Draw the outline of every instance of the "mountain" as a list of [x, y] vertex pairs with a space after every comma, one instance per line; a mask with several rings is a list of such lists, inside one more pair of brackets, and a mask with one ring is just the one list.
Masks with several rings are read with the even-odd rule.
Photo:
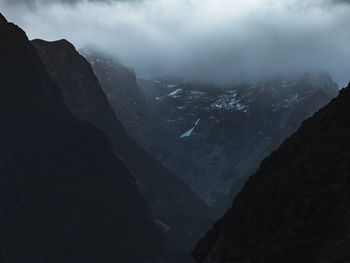
[[196, 167], [202, 167], [198, 172], [187, 175], [180, 175], [192, 188], [199, 196], [220, 213], [224, 211], [247, 179], [256, 169], [263, 158], [267, 156], [300, 126], [301, 122], [327, 103], [337, 94], [338, 88], [327, 73], [316, 73], [295, 77], [278, 77], [261, 82], [236, 85], [228, 87], [219, 87], [197, 83], [184, 83], [180, 81], [160, 79], [140, 82], [144, 90], [147, 100], [155, 115], [159, 117], [160, 126], [170, 134], [180, 144], [184, 147], [189, 156], [189, 161]]
[[110, 56], [90, 47], [79, 50], [82, 54], [89, 62], [114, 112], [117, 117], [123, 125], [128, 133], [133, 138], [147, 150], [153, 149], [158, 140], [154, 135], [155, 125], [152, 115], [146, 104], [146, 102], [136, 80], [136, 76], [133, 70], [126, 67], [118, 61]]
[[[65, 40], [50, 42], [34, 39], [33, 43], [50, 74], [60, 89], [69, 108], [78, 119], [85, 120], [99, 127], [106, 133], [113, 145], [115, 153], [126, 165], [136, 178], [139, 188], [147, 202], [153, 219], [163, 231], [166, 239], [165, 246], [169, 262], [188, 262], [190, 258], [190, 250], [212, 221], [213, 215], [209, 209], [192, 191], [182, 180], [172, 174], [158, 162], [151, 157], [146, 151], [129, 136], [115, 115], [88, 61], [78, 53], [72, 44]], [[129, 96], [134, 96], [132, 88], [129, 84], [129, 79], [133, 79], [132, 74], [120, 74], [125, 77], [125, 81], [119, 82], [127, 95], [123, 98], [127, 104], [130, 100]], [[134, 99], [138, 98], [136, 94]]]
[[250, 178], [234, 201], [232, 206], [199, 243], [193, 254], [198, 262], [347, 262], [350, 258], [350, 244], [349, 240], [350, 218], [349, 208], [350, 204], [349, 188], [350, 154], [350, 83], [347, 88], [342, 90], [337, 98], [333, 100], [325, 107], [303, 123], [300, 129], [284, 142], [280, 147], [261, 163], [260, 167], [254, 175]]
[[157, 225], [153, 222], [134, 178], [125, 165], [116, 157], [105, 134], [89, 123], [77, 120], [67, 108], [60, 90], [49, 76], [36, 51], [22, 30], [0, 15], [0, 139], [1, 143], [0, 158], [0, 257], [2, 262], [144, 262], [154, 263], [163, 259], [163, 237]]
[[112, 56], [105, 53], [92, 47], [88, 47], [81, 50], [82, 54], [90, 63], [96, 76], [100, 83], [114, 112], [131, 137], [135, 140], [155, 159], [160, 162], [169, 170], [174, 174], [184, 178], [191, 177], [195, 174], [200, 173], [201, 169], [189, 161], [190, 157], [182, 144], [179, 144], [177, 138], [175, 138], [165, 129], [160, 126], [159, 116], [153, 113], [146, 101], [145, 95], [142, 89], [139, 85], [134, 71], [126, 67]]

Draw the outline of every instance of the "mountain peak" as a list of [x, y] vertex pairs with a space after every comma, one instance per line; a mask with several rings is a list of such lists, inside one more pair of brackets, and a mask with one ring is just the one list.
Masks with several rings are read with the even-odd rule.
[[7, 19], [0, 13], [0, 24], [7, 23]]
[[[44, 45], [50, 47], [54, 46], [56, 48], [63, 48], [67, 49], [76, 50], [73, 44], [68, 41], [69, 40], [63, 39], [52, 41], [48, 41], [40, 39], [35, 39], [31, 42], [35, 44], [36, 43], [41, 45], [44, 46]], [[55, 45], [52, 45], [53, 44]]]
[[[148, 214], [147, 205], [138, 189], [134, 177], [123, 163], [116, 157], [106, 136], [102, 131], [92, 125], [73, 118], [62, 97], [60, 92], [25, 33], [12, 23], [3, 23], [1, 18], [0, 27], [1, 39], [0, 44], [0, 114], [1, 118], [0, 133], [1, 150], [0, 155], [0, 199], [5, 201], [0, 203], [1, 217], [1, 228], [7, 230], [2, 232], [0, 251], [6, 251], [6, 259], [12, 262], [33, 262], [42, 261], [49, 262], [68, 261], [101, 262], [113, 261], [132, 262], [146, 262], [157, 262], [158, 257], [162, 257], [161, 252], [162, 235], [157, 225]], [[136, 253], [132, 250], [134, 246], [138, 248]]]

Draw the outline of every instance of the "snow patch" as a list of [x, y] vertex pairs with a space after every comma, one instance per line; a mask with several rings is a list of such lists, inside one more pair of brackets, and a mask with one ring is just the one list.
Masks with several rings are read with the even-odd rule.
[[181, 140], [183, 138], [190, 137], [192, 134], [195, 128], [199, 123], [201, 119], [198, 119], [195, 123], [194, 127], [193, 127], [184, 133], [180, 136]]
[[187, 131], [180, 136], [181, 139], [186, 137], [190, 137], [192, 134], [195, 128], [196, 127], [193, 127]]
[[179, 89], [177, 89], [174, 91], [168, 94], [167, 96], [175, 96], [179, 94], [182, 90], [180, 87]]
[[219, 109], [231, 110], [238, 111], [247, 112], [248, 110], [247, 111], [248, 106], [242, 103], [241, 104], [241, 100], [237, 98], [237, 92], [233, 90], [229, 90], [231, 91], [226, 92], [226, 94], [219, 96], [219, 97], [216, 101], [211, 104], [210, 108]]
[[196, 90], [192, 90], [191, 92], [190, 90], [190, 94], [194, 96], [195, 97], [200, 97], [206, 94], [205, 93], [205, 92], [200, 91]]

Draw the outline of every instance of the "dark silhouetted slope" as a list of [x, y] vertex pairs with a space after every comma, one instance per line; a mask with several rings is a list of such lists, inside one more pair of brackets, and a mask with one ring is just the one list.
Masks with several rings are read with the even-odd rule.
[[198, 262], [350, 262], [350, 190], [350, 90], [350, 86], [341, 91], [338, 97], [312, 117], [304, 122], [301, 128], [281, 145], [278, 150], [265, 159], [258, 170], [248, 181], [233, 203], [232, 207], [215, 225], [199, 243], [193, 254]]
[[127, 166], [136, 178], [139, 188], [147, 201], [154, 221], [162, 228], [166, 238], [166, 247], [170, 262], [189, 261], [191, 248], [209, 225], [211, 221], [211, 212], [203, 202], [199, 200], [186, 184], [174, 176], [152, 157], [129, 136], [116, 117], [97, 79], [94, 74], [90, 65], [75, 49], [70, 43], [65, 40], [50, 42], [35, 40], [33, 42], [49, 72], [62, 91], [65, 100], [68, 106], [77, 118], [91, 122], [105, 131], [114, 146], [115, 153]]
[[136, 181], [126, 167], [115, 156], [107, 138], [102, 132], [90, 124], [75, 119], [65, 105], [61, 92], [48, 74], [34, 48], [23, 31], [0, 16], [0, 145], [0, 254], [1, 262], [63, 262], [158, 262], [161, 257], [162, 249], [161, 245], [162, 239], [160, 232], [148, 214], [147, 206], [137, 188]]

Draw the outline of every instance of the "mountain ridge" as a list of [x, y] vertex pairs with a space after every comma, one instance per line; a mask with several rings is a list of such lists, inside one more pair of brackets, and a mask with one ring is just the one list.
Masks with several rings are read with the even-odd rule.
[[154, 159], [130, 137], [114, 113], [100, 84], [87, 60], [71, 44], [67, 44], [66, 40], [50, 42], [42, 40], [34, 40], [33, 43], [50, 74], [62, 91], [66, 102], [69, 108], [78, 119], [85, 120], [102, 129], [108, 136], [114, 147], [115, 153], [126, 165], [136, 178], [138, 186], [148, 204], [153, 219], [163, 230], [166, 241], [166, 248], [169, 254], [168, 261], [189, 261], [189, 251], [199, 237], [211, 223], [211, 211], [192, 191], [182, 180], [173, 175]]
[[[0, 257], [5, 262], [92, 262], [121, 260], [139, 262], [158, 262], [163, 258], [162, 235], [150, 216], [146, 205], [130, 172], [114, 154], [111, 145], [103, 132], [92, 125], [74, 118], [64, 103], [63, 96], [47, 72], [36, 51], [28, 39], [24, 31], [12, 23], [7, 23], [5, 19], [0, 19], [0, 56], [2, 60], [0, 67], [0, 140], [2, 147], [0, 165], [0, 207], [1, 213], [0, 226], [3, 231], [0, 241]], [[138, 255], [134, 253], [133, 245], [139, 247]]]

